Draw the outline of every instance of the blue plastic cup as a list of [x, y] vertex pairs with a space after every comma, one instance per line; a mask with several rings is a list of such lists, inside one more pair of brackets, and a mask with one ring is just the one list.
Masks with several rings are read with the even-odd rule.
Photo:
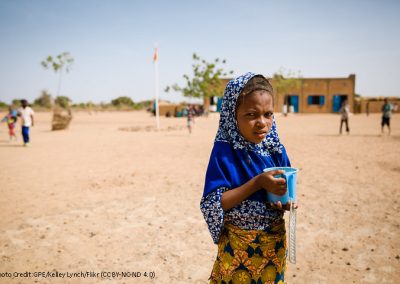
[[269, 192], [267, 192], [267, 200], [270, 202], [277, 203], [279, 200], [282, 204], [286, 204], [290, 201], [295, 202], [297, 198], [296, 191], [297, 174], [298, 170], [296, 168], [286, 167], [270, 167], [272, 168], [267, 168], [263, 170], [265, 172], [277, 170], [283, 170], [285, 174], [280, 174], [273, 177], [278, 178], [284, 178], [286, 181], [287, 189], [286, 193], [282, 196], [277, 195]]

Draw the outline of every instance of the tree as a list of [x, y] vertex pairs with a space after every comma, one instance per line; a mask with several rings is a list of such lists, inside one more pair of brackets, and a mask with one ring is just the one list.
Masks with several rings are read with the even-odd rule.
[[45, 90], [43, 90], [40, 96], [34, 100], [34, 104], [41, 107], [47, 108], [51, 108], [52, 103], [52, 99], [50, 94]]
[[286, 94], [286, 93], [292, 89], [299, 89], [301, 85], [301, 75], [300, 70], [296, 73], [292, 71], [286, 71], [282, 69], [275, 73], [274, 74], [272, 80], [273, 80], [273, 84], [275, 91], [278, 95], [283, 95], [284, 97], [284, 105], [288, 105], [288, 100]]
[[186, 87], [181, 87], [176, 84], [166, 87], [165, 91], [168, 92], [172, 89], [175, 91], [180, 92], [186, 97], [203, 98], [215, 96], [219, 96], [224, 92], [224, 87], [221, 80], [221, 76], [226, 76], [233, 73], [233, 71], [225, 72], [221, 65], [227, 64], [225, 59], [221, 60], [217, 58], [211, 63], [209, 63], [205, 60], [200, 58], [195, 52], [193, 58], [194, 63], [192, 64], [193, 72], [193, 76], [191, 79], [187, 74], [183, 75], [183, 77], [186, 81]]
[[300, 87], [301, 83], [301, 75], [300, 70], [296, 73], [292, 71], [286, 71], [282, 69], [275, 73], [274, 72], [273, 78], [274, 88], [277, 94], [285, 94], [288, 90], [292, 89], [296, 89]]
[[112, 105], [117, 107], [126, 106], [133, 107], [134, 105], [134, 103], [130, 97], [124, 96], [122, 96], [112, 100], [111, 103]]
[[11, 103], [11, 105], [18, 106], [22, 105], [21, 104], [21, 99], [13, 99]]
[[59, 96], [60, 95], [62, 76], [64, 70], [68, 73], [74, 61], [72, 57], [69, 52], [64, 52], [60, 54], [53, 58], [53, 57], [49, 55], [46, 59], [41, 62], [41, 65], [46, 69], [47, 69], [51, 68], [55, 73], [59, 73], [59, 78], [57, 92], [57, 96]]
[[64, 109], [68, 109], [71, 101], [71, 99], [65, 96], [57, 96], [55, 99], [55, 104], [59, 105], [60, 107]]
[[5, 108], [9, 107], [8, 106], [7, 104], [1, 101], [0, 102], [0, 109]]

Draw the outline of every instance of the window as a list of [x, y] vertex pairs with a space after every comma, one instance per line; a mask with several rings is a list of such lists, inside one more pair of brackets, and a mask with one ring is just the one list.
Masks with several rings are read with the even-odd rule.
[[324, 95], [310, 95], [312, 96], [308, 96], [308, 105], [320, 105], [320, 106], [324, 105], [325, 97]]

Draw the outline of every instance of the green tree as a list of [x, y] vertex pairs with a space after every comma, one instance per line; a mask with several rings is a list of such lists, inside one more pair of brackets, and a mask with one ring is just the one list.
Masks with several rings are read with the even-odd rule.
[[134, 106], [134, 102], [133, 101], [130, 97], [125, 96], [121, 96], [117, 98], [112, 100], [111, 103], [114, 106], [118, 107], [127, 106], [132, 107]]
[[279, 94], [285, 94], [289, 89], [293, 89], [298, 88], [301, 86], [301, 74], [299, 70], [297, 73], [289, 70], [285, 72], [284, 68], [273, 74], [273, 82], [275, 91]]
[[47, 69], [51, 68], [55, 73], [59, 73], [59, 78], [57, 92], [57, 96], [61, 95], [60, 94], [61, 87], [62, 75], [64, 71], [68, 73], [74, 61], [72, 57], [69, 52], [64, 52], [54, 57], [53, 57], [49, 55], [45, 60], [41, 61], [41, 65], [46, 69]]
[[192, 64], [193, 72], [193, 77], [189, 77], [188, 75], [182, 75], [186, 82], [186, 87], [181, 87], [177, 84], [170, 86], [166, 87], [165, 91], [168, 92], [172, 89], [172, 90], [183, 93], [181, 94], [186, 97], [203, 98], [215, 96], [219, 96], [223, 93], [224, 89], [221, 79], [222, 76], [226, 76], [233, 73], [233, 71], [225, 72], [222, 65], [226, 64], [226, 59], [221, 60], [218, 58], [214, 59], [214, 61], [210, 63], [205, 60], [201, 58], [194, 52], [193, 57], [194, 64]]
[[59, 105], [60, 107], [64, 109], [68, 109], [70, 105], [71, 99], [65, 96], [57, 96], [55, 99], [55, 104]]
[[1, 101], [0, 102], [0, 108], [6, 108], [9, 106], [7, 104]]
[[21, 106], [21, 99], [13, 99], [11, 103], [11, 105], [13, 105], [17, 107]]
[[34, 105], [35, 105], [46, 108], [51, 108], [52, 104], [52, 99], [50, 94], [45, 90], [43, 90], [40, 96], [34, 100]]
[[284, 68], [273, 74], [273, 76], [272, 81], [275, 92], [278, 96], [284, 96], [283, 99], [283, 104], [289, 107], [288, 104], [287, 92], [291, 90], [295, 90], [300, 88], [301, 86], [301, 74], [299, 70], [297, 73], [289, 70], [285, 72]]

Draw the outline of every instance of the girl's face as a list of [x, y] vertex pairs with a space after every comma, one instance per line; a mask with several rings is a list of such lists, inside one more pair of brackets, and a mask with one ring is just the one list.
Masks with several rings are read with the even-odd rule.
[[273, 99], [271, 95], [267, 91], [259, 90], [245, 96], [244, 100], [240, 98], [238, 98], [242, 100], [236, 112], [236, 117], [239, 130], [243, 137], [248, 141], [257, 144], [261, 143], [264, 139], [268, 133], [272, 126], [273, 118]]

